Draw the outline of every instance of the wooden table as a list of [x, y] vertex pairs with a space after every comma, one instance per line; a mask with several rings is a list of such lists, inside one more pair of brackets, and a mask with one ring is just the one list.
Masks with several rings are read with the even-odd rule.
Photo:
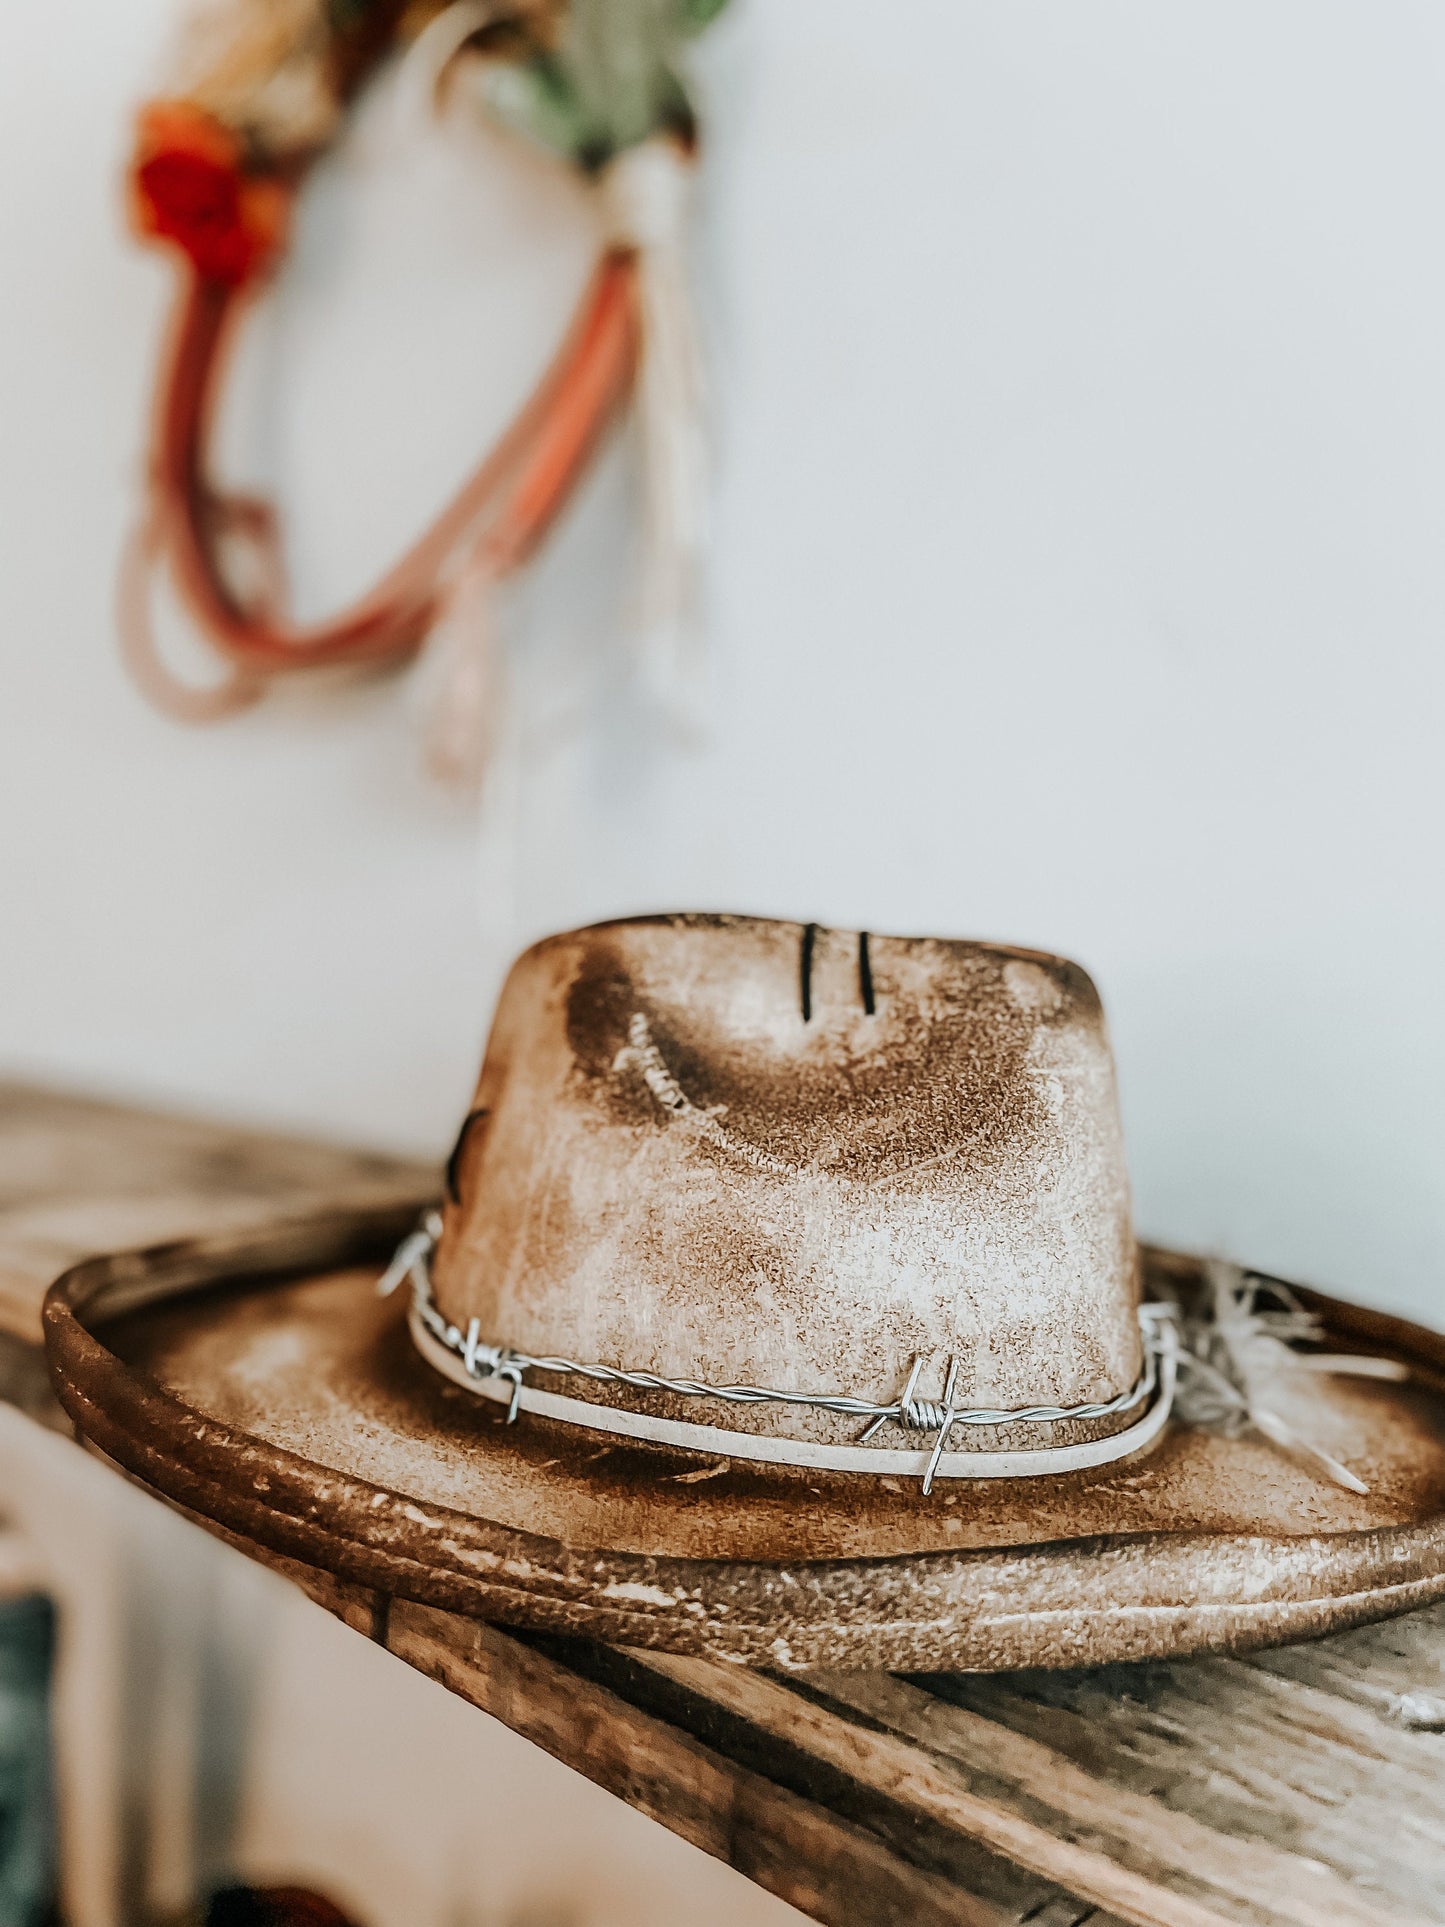
[[[1161, 1927], [1398, 1927], [1445, 1920], [1445, 1608], [1245, 1660], [1194, 1660], [1069, 1674], [778, 1677], [692, 1660], [513, 1633], [345, 1584], [268, 1554], [265, 1559], [343, 1621], [641, 1810], [831, 1927], [1115, 1927], [1122, 1921]], [[433, 1175], [415, 1165], [0, 1085], [0, 1390], [53, 1423], [37, 1354], [39, 1302], [49, 1278], [82, 1255], [334, 1204], [378, 1203], [424, 1193]]]

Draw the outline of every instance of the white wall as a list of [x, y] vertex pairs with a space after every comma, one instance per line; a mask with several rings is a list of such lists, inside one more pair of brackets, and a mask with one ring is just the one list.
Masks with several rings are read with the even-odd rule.
[[[619, 452], [513, 613], [531, 750], [515, 914], [487, 913], [469, 816], [426, 792], [396, 684], [334, 689], [193, 735], [148, 714], [116, 667], [109, 603], [168, 273], [123, 238], [114, 191], [127, 107], [142, 87], [167, 5], [79, 0], [64, 13], [13, 6], [6, 21], [0, 199], [0, 635], [3, 639], [0, 1054], [49, 1075], [417, 1148], [440, 1147], [465, 1099], [504, 954], [536, 930], [626, 908], [726, 906], [906, 930], [986, 934], [1070, 951], [1094, 970], [1113, 1016], [1143, 1228], [1445, 1317], [1445, 1084], [1438, 729], [1445, 681], [1445, 15], [1426, 0], [1224, 0], [1164, 8], [1143, 1], [741, 0], [704, 57], [711, 132], [699, 264], [710, 307], [720, 445], [712, 619], [714, 736], [700, 757], [646, 743], [578, 665], [615, 662], [629, 472]], [[284, 497], [303, 598], [319, 610], [362, 582], [423, 518], [546, 353], [588, 253], [587, 209], [542, 165], [462, 130], [427, 140], [379, 98], [307, 204], [297, 255], [241, 383], [232, 461]]]

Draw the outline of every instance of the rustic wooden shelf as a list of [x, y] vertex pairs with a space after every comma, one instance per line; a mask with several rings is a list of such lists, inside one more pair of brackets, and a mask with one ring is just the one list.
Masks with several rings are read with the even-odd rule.
[[[1202, 1659], [1081, 1673], [775, 1676], [701, 1661], [510, 1632], [344, 1583], [232, 1539], [288, 1577], [336, 1617], [628, 1802], [831, 1927], [1115, 1927], [1122, 1921], [1153, 1927], [1396, 1927], [1445, 1922], [1445, 1608], [1246, 1659]], [[339, 1205], [389, 1203], [424, 1193], [433, 1175], [416, 1165], [0, 1085], [0, 1391], [54, 1423], [38, 1357], [39, 1303], [50, 1277], [84, 1255]]]

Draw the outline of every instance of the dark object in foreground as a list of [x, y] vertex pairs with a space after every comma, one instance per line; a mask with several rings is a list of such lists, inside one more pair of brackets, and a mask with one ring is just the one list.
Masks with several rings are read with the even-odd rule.
[[205, 1916], [205, 1927], [357, 1927], [353, 1922], [328, 1900], [309, 1890], [296, 1887], [260, 1887], [234, 1886], [218, 1890], [212, 1897]]
[[39, 1927], [53, 1920], [56, 1876], [55, 1825], [50, 1718], [50, 1691], [55, 1645], [55, 1611], [52, 1601], [43, 1594], [32, 1593], [0, 1601], [0, 1919], [9, 1927]]

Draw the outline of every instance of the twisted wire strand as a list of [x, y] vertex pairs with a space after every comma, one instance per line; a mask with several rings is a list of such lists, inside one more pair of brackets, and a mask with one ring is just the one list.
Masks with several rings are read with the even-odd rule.
[[954, 1407], [951, 1396], [957, 1377], [957, 1360], [951, 1361], [943, 1402], [919, 1399], [913, 1394], [924, 1360], [916, 1358], [901, 1397], [886, 1404], [845, 1394], [796, 1392], [745, 1384], [720, 1385], [551, 1356], [539, 1356], [481, 1340], [477, 1319], [465, 1332], [444, 1317], [432, 1298], [429, 1260], [441, 1227], [434, 1212], [401, 1246], [377, 1288], [385, 1296], [410, 1278], [416, 1312], [431, 1337], [462, 1361], [470, 1378], [508, 1378], [514, 1387], [512, 1417], [525, 1373], [536, 1371], [584, 1378], [596, 1382], [742, 1404], [775, 1403], [868, 1419], [865, 1441], [884, 1423], [895, 1422], [910, 1430], [939, 1433], [940, 1445], [954, 1425], [985, 1427], [1020, 1423], [1045, 1424], [1119, 1416], [1150, 1400], [1157, 1386], [1161, 1328], [1172, 1316], [1172, 1306], [1152, 1304], [1139, 1307], [1139, 1321], [1144, 1340], [1144, 1370], [1134, 1386], [1111, 1399], [1068, 1406], [1040, 1404], [1022, 1408]]

